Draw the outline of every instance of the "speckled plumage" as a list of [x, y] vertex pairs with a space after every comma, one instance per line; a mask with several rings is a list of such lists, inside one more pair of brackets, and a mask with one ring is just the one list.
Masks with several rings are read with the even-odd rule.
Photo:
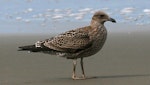
[[[49, 39], [48, 39], [41, 41], [36, 42], [35, 45], [24, 46], [20, 47], [22, 51], [23, 50], [28, 50], [34, 52], [41, 52], [58, 55], [59, 56], [65, 57], [68, 59], [72, 59], [76, 60], [77, 58], [81, 58], [82, 75], [83, 79], [85, 78], [83, 66], [83, 58], [86, 57], [96, 54], [102, 47], [104, 44], [107, 36], [107, 32], [105, 26], [104, 27], [104, 22], [108, 21], [117, 22], [112, 18], [111, 18], [106, 14], [103, 12], [99, 11], [95, 13], [92, 18], [91, 23], [89, 26], [84, 26], [86, 27], [79, 28], [72, 30], [66, 32], [58, 35]], [[72, 78], [75, 79], [79, 79], [75, 76], [75, 72], [76, 62], [74, 62], [74, 67], [73, 74]]]
[[90, 41], [88, 34], [89, 33], [85, 33], [82, 31], [76, 30], [72, 30], [70, 31], [69, 31], [54, 37], [53, 38], [52, 40], [48, 40], [44, 42], [44, 46], [45, 46], [52, 49], [59, 51], [69, 53], [67, 52], [71, 53], [75, 53], [78, 49], [84, 49], [86, 46], [87, 45], [89, 44], [89, 39]]

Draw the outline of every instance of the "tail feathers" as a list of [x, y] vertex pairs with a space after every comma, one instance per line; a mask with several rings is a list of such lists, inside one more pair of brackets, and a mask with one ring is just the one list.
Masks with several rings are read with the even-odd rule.
[[41, 47], [43, 48], [39, 47], [35, 47], [35, 45], [30, 45], [26, 46], [22, 46], [18, 48], [20, 49], [17, 51], [29, 51], [33, 52], [46, 51], [50, 50], [50, 49], [46, 47]]
[[21, 48], [17, 51], [33, 51], [31, 52], [37, 51], [37, 47], [36, 49], [35, 45], [29, 45], [27, 46], [22, 46], [18, 48]]

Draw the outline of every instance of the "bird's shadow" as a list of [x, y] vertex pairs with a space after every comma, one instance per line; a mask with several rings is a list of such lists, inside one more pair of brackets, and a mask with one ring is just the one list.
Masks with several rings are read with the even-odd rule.
[[[89, 80], [96, 79], [101, 79], [114, 78], [126, 78], [139, 77], [150, 77], [150, 74], [136, 74], [132, 75], [114, 75], [102, 76], [98, 76], [88, 77], [85, 79], [80, 79], [83, 80], [88, 80], [91, 79]], [[69, 78], [53, 78], [41, 80], [35, 81], [29, 81], [23, 82], [26, 84], [39, 83], [45, 83], [58, 82], [58, 81], [61, 82], [66, 82], [75, 81], [73, 79], [68, 77]]]
[[[85, 78], [87, 79], [81, 79], [81, 80], [94, 79], [98, 79], [111, 78], [125, 78], [138, 77], [150, 77], [150, 74], [135, 74], [131, 75], [115, 75], [101, 76], [93, 76], [89, 77], [91, 76], [87, 77]], [[72, 79], [70, 78], [58, 78], [61, 79]]]
[[137, 77], [146, 77], [150, 76], [150, 74], [136, 74], [138, 75], [134, 74], [136, 75], [113, 75], [103, 76], [99, 76], [87, 77], [87, 79], [96, 79], [103, 78], [101, 79], [106, 78], [124, 78]]

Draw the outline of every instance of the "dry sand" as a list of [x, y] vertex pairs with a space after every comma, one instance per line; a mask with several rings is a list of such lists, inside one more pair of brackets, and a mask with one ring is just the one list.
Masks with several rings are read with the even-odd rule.
[[[37, 41], [38, 40], [42, 40], [51, 36], [47, 35], [1, 35], [0, 38], [0, 85], [150, 85], [150, 35], [150, 31], [144, 31], [140, 32], [135, 32], [129, 33], [125, 32], [119, 33], [121, 32], [111, 33], [110, 31], [106, 42], [102, 50], [94, 56], [90, 57], [84, 59], [85, 66], [85, 70], [87, 77], [90, 77], [90, 79], [84, 80], [79, 80], [75, 81], [71, 79], [72, 69], [72, 62], [73, 61], [62, 58], [45, 54], [38, 53], [18, 52], [18, 46], [26, 45], [31, 44]], [[78, 71], [80, 74], [80, 67], [78, 64]]]

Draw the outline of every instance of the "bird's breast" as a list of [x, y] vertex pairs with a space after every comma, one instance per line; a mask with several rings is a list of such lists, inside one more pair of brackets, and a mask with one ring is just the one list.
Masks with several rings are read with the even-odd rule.
[[98, 51], [103, 47], [103, 46], [107, 37], [107, 29], [106, 31], [105, 27], [98, 29], [96, 33], [95, 34], [93, 40], [94, 38], [93, 43], [92, 47], [93, 46], [92, 48], [96, 48], [93, 50]]
[[84, 52], [80, 54], [80, 56], [85, 57], [87, 57], [95, 54], [100, 51], [100, 50], [103, 46], [107, 37], [107, 29], [106, 31], [105, 27], [104, 27], [100, 29], [96, 29], [98, 30], [92, 33], [91, 31], [92, 34], [91, 35], [92, 44], [90, 48], [89, 46], [89, 48], [84, 50]]

